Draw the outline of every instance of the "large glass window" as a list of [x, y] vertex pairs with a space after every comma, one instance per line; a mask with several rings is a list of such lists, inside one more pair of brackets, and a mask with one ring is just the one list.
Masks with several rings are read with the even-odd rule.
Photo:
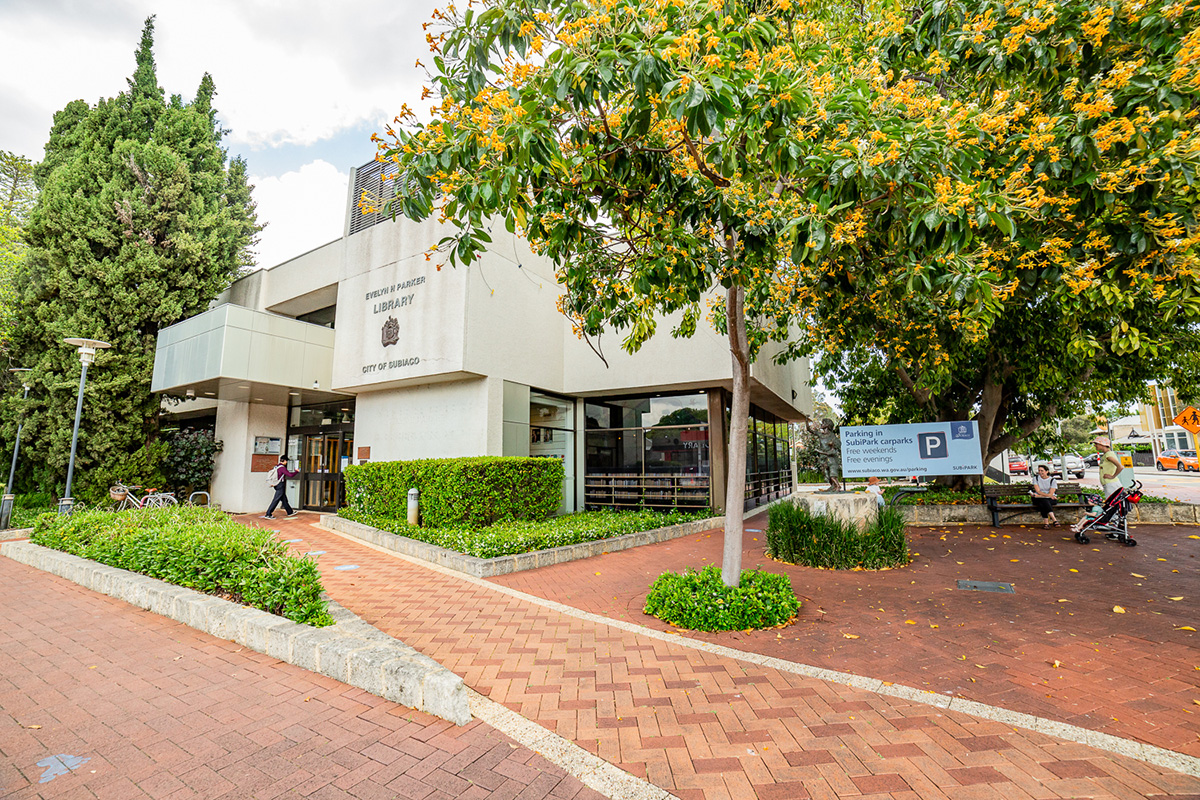
[[708, 475], [710, 466], [707, 396], [703, 394], [595, 399], [585, 403], [586, 430], [585, 435], [586, 499], [588, 506], [649, 507], [702, 507], [710, 504]]
[[588, 429], [639, 428], [707, 424], [707, 397], [703, 394], [658, 397], [621, 398], [587, 401], [585, 408]]
[[748, 430], [746, 472], [746, 504], [751, 506], [781, 495], [791, 490], [791, 462], [788, 441], [788, 422], [752, 404]]
[[314, 405], [293, 407], [290, 411], [290, 427], [302, 428], [335, 425], [353, 425], [355, 416], [354, 402], [351, 397], [343, 401]]

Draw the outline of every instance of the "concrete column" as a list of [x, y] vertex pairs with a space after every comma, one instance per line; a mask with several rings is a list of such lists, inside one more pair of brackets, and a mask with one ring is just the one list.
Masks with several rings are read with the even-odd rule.
[[265, 483], [265, 472], [251, 472], [254, 440], [256, 436], [267, 436], [280, 438], [286, 448], [287, 407], [218, 400], [215, 437], [223, 442], [223, 449], [216, 457], [216, 464], [211, 489], [211, 502], [228, 512], [245, 513], [265, 510], [271, 499], [271, 490]]

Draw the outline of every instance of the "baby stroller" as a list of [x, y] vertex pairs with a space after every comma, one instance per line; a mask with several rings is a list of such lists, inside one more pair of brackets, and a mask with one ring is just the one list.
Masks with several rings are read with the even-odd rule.
[[1100, 495], [1085, 495], [1085, 502], [1090, 503], [1092, 507], [1086, 515], [1080, 528], [1074, 532], [1074, 537], [1077, 542], [1087, 545], [1090, 541], [1087, 532], [1103, 533], [1105, 537], [1131, 547], [1137, 544], [1136, 540], [1129, 536], [1127, 517], [1142, 497], [1142, 484], [1134, 479], [1128, 487], [1123, 486], [1105, 499]]

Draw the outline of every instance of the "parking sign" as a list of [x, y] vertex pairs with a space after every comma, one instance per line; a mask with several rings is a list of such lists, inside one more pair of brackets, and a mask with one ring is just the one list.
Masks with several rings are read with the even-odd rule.
[[875, 475], [928, 475], [981, 474], [983, 470], [977, 421], [955, 421], [949, 422], [870, 426], [844, 426], [840, 430], [844, 477], [869, 477]]

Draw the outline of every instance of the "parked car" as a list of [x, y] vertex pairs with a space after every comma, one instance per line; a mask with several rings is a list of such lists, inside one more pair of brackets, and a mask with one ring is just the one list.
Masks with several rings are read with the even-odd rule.
[[[1066, 473], [1073, 474], [1076, 479], [1082, 479], [1085, 474], [1085, 464], [1079, 456], [1072, 454], [1065, 454]], [[1062, 477], [1062, 463], [1059, 457], [1043, 458], [1034, 461], [1033, 467], [1035, 471], [1041, 466], [1046, 466], [1052, 476]]]
[[1022, 456], [1010, 456], [1008, 462], [1009, 473], [1013, 475], [1027, 475], [1029, 471], [1028, 463], [1026, 458]]
[[1100, 453], [1092, 453], [1085, 455], [1082, 459], [1085, 467], [1093, 467], [1098, 465], [1100, 458]]
[[1172, 450], [1163, 450], [1156, 462], [1156, 466], [1159, 471], [1164, 471], [1168, 469], [1176, 469], [1181, 472], [1187, 470], [1200, 471], [1200, 460], [1198, 460], [1196, 450]]

